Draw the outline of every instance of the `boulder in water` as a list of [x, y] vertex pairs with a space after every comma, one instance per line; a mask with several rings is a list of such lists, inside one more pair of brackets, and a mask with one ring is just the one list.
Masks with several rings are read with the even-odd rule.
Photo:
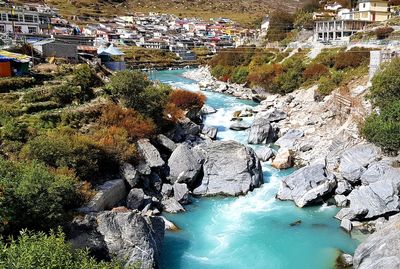
[[257, 156], [261, 161], [265, 162], [269, 160], [273, 157], [275, 156], [275, 154], [274, 150], [268, 147], [261, 147], [255, 150]]
[[235, 196], [245, 194], [262, 184], [262, 171], [260, 162], [256, 155], [252, 149], [234, 141], [217, 141], [210, 144], [206, 149], [206, 159], [203, 168], [204, 175], [200, 186], [193, 191], [194, 194], [207, 196], [222, 195]]
[[292, 167], [294, 163], [293, 153], [291, 150], [287, 149], [280, 149], [276, 155], [275, 159], [273, 160], [272, 165], [274, 168], [281, 169], [286, 169]]
[[229, 127], [231, 130], [238, 131], [242, 131], [250, 128], [250, 124], [246, 123], [247, 122], [238, 121], [234, 123]]
[[201, 133], [207, 136], [213, 140], [215, 140], [217, 137], [218, 129], [214, 127], [204, 126], [203, 125], [203, 129], [202, 127]]
[[261, 118], [256, 118], [253, 123], [250, 129], [248, 140], [249, 145], [250, 144], [260, 144], [267, 143], [265, 144], [272, 143], [276, 138], [276, 134], [274, 129], [271, 125], [271, 124], [267, 119]]

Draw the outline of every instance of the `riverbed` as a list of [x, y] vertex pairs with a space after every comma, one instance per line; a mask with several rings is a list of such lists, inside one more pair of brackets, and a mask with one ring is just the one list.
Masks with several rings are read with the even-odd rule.
[[[267, 163], [263, 163], [264, 185], [243, 197], [235, 198], [208, 198], [194, 199], [193, 203], [186, 207], [187, 212], [178, 214], [166, 214], [167, 218], [175, 223], [181, 230], [177, 232], [166, 232], [162, 253], [161, 262], [161, 269], [205, 269], [209, 268], [222, 269], [326, 269], [333, 268], [339, 250], [352, 254], [359, 243], [339, 227], [340, 222], [333, 217], [338, 211], [337, 207], [325, 205], [300, 209], [291, 202], [283, 202], [275, 199], [281, 179], [294, 171], [293, 169], [285, 170], [276, 170]], [[207, 104], [217, 109], [217, 113], [207, 116], [204, 124], [218, 128], [218, 139], [225, 140], [235, 140], [247, 145], [247, 131], [237, 132], [229, 130], [231, 115], [237, 110], [257, 105], [251, 101], [240, 100], [230, 96], [212, 92], [203, 92], [207, 97]], [[180, 88], [193, 91], [199, 91], [197, 82], [183, 77], [182, 73], [186, 70], [153, 71], [149, 78]], [[249, 117], [247, 121], [252, 122]]]

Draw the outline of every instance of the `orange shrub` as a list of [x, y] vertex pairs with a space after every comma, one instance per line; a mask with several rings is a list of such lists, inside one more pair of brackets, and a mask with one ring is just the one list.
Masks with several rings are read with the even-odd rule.
[[269, 64], [267, 65], [263, 65], [250, 72], [248, 76], [248, 81], [253, 85], [260, 86], [266, 89], [267, 91], [273, 86], [275, 78], [281, 74], [282, 73], [282, 69], [281, 65], [277, 64]]
[[200, 108], [204, 105], [206, 98], [204, 94], [178, 89], [171, 92], [169, 102], [175, 104], [175, 106], [181, 109], [188, 110], [194, 108]]
[[371, 52], [367, 49], [363, 48], [353, 48], [352, 50], [344, 52], [339, 53], [336, 58], [334, 67], [338, 70], [340, 70], [344, 69], [348, 67], [352, 67], [352, 68], [361, 66], [369, 61], [370, 53]]
[[168, 103], [165, 108], [164, 111], [164, 118], [169, 121], [171, 121], [175, 123], [184, 118], [185, 114], [183, 110], [179, 108], [173, 103]]
[[317, 63], [313, 63], [315, 64], [310, 64], [303, 72], [303, 77], [307, 80], [314, 80], [318, 79], [329, 72], [329, 70], [325, 65]]
[[132, 140], [136, 140], [142, 138], [146, 138], [151, 136], [155, 134], [156, 127], [154, 123], [151, 119], [145, 117], [136, 111], [132, 109], [123, 108], [117, 105], [114, 104], [104, 107], [102, 115], [100, 119], [100, 123], [109, 126], [114, 126], [119, 127], [125, 129], [128, 135]]

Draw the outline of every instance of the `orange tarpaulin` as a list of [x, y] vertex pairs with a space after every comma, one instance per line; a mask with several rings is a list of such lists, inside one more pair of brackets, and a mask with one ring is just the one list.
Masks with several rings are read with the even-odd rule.
[[0, 62], [0, 77], [11, 77], [12, 73], [11, 64], [11, 62]]

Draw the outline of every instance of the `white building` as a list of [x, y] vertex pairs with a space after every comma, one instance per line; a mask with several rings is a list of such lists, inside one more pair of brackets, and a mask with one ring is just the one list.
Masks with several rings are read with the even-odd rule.
[[49, 29], [50, 18], [48, 14], [44, 14], [37, 12], [33, 11], [21, 10], [13, 10], [11, 11], [0, 11], [0, 32], [7, 33], [22, 33], [26, 34], [31, 33], [41, 33], [43, 29]]

